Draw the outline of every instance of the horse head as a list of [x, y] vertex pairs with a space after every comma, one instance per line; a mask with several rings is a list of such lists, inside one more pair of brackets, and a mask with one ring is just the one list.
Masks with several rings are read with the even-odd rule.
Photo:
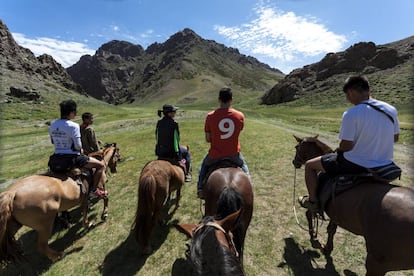
[[110, 169], [111, 173], [117, 173], [117, 162], [121, 160], [121, 156], [119, 152], [119, 148], [118, 148], [116, 143], [112, 143], [110, 144], [106, 144], [105, 147], [106, 151], [104, 153], [104, 159], [106, 159], [105, 156], [108, 155], [107, 165]]
[[306, 161], [318, 156], [320, 156], [329, 152], [333, 152], [331, 148], [319, 140], [318, 139], [318, 135], [311, 137], [300, 138], [294, 135], [293, 135], [298, 143], [295, 147], [296, 151], [295, 157], [292, 162], [295, 168], [299, 168], [306, 163]]
[[213, 216], [205, 216], [199, 224], [183, 224], [175, 225], [178, 230], [193, 239], [186, 253], [188, 259], [192, 265], [194, 271], [194, 275], [206, 275], [206, 273], [214, 275], [244, 275], [240, 261], [238, 252], [234, 244], [232, 231], [235, 227], [240, 215], [241, 209], [231, 214], [220, 220], [215, 220]]

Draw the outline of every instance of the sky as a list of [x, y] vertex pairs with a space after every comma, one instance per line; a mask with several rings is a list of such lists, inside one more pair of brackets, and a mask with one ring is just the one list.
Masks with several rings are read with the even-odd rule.
[[170, 36], [188, 27], [205, 39], [212, 40], [230, 47], [237, 48], [241, 54], [255, 57], [260, 61], [287, 74], [294, 69], [320, 61], [327, 53], [342, 51], [356, 43], [371, 41], [378, 45], [389, 43], [414, 35], [414, 0], [286, 0], [275, 1], [265, 0], [134, 0], [1, 0], [0, 9], [0, 18], [6, 25], [18, 44], [29, 49], [37, 56], [47, 53], [65, 67], [73, 65], [85, 54], [93, 55], [100, 46], [112, 40], [121, 40], [140, 45], [145, 49], [153, 43], [164, 43]]

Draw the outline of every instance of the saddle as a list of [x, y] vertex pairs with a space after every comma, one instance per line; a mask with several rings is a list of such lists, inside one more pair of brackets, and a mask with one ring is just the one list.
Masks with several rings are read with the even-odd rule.
[[92, 178], [93, 172], [89, 169], [85, 169], [73, 168], [67, 172], [57, 172], [53, 171], [49, 168], [48, 172], [44, 175], [57, 178], [63, 181], [67, 180], [69, 178], [73, 179], [79, 186], [82, 194], [86, 194], [88, 192], [84, 182], [85, 178], [90, 184]]
[[210, 164], [209, 164], [205, 178], [203, 180], [203, 188], [207, 181], [207, 180], [211, 174], [213, 172], [218, 169], [223, 168], [227, 168], [231, 167], [236, 168], [240, 168], [240, 164], [239, 164], [234, 160], [230, 158], [222, 158], [220, 159], [215, 160]]
[[180, 161], [175, 160], [177, 159], [163, 157], [159, 157], [158, 160], [162, 160], [170, 162], [172, 165], [179, 166], [182, 170], [183, 168], [184, 174], [185, 176], [187, 173], [186, 164], [185, 166], [186, 161], [185, 159], [181, 159]]
[[317, 191], [319, 203], [319, 209], [324, 212], [329, 201], [333, 199], [338, 195], [350, 189], [355, 186], [367, 181], [368, 180], [372, 180], [374, 176], [371, 172], [365, 172], [367, 173], [351, 174], [345, 174], [333, 176], [329, 175], [325, 173], [320, 173], [318, 177], [318, 191]]

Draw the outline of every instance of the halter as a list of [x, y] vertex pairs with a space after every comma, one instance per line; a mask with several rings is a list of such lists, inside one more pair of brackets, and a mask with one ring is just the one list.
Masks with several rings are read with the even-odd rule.
[[[199, 225], [198, 227], [194, 229], [193, 234], [193, 235], [206, 226], [210, 226], [223, 233], [227, 241], [229, 246], [227, 247], [231, 250], [229, 251], [233, 251], [236, 257], [239, 257], [239, 253], [236, 248], [232, 237], [225, 231], [225, 229], [215, 222], [207, 222], [207, 223]], [[225, 246], [224, 243], [223, 246]]]

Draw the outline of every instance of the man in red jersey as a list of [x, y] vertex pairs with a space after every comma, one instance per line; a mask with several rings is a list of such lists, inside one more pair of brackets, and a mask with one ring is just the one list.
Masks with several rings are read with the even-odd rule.
[[208, 153], [205, 157], [200, 168], [199, 177], [197, 185], [197, 194], [199, 198], [203, 198], [202, 190], [203, 188], [203, 182], [210, 167], [215, 163], [223, 159], [229, 159], [243, 169], [246, 174], [250, 174], [246, 163], [240, 151], [239, 135], [243, 128], [244, 124], [244, 114], [230, 107], [233, 101], [231, 88], [222, 88], [219, 93], [218, 101], [221, 106], [217, 109], [208, 113], [205, 122], [205, 138], [208, 143], [210, 143], [210, 148]]

